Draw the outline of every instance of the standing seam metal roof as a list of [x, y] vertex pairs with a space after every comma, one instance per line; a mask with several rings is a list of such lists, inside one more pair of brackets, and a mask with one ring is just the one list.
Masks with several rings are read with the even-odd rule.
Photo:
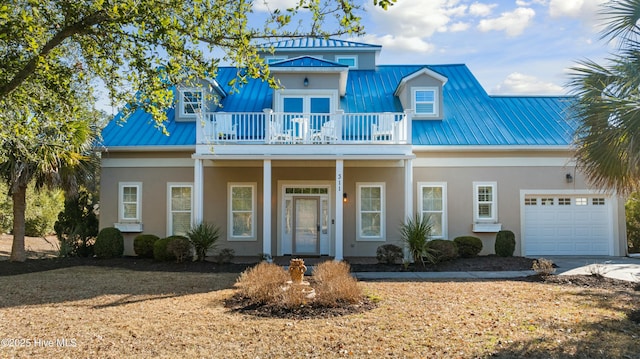
[[[446, 65], [381, 65], [374, 70], [349, 70], [345, 97], [340, 97], [340, 108], [347, 113], [403, 112], [400, 101], [393, 94], [399, 82], [406, 76], [426, 67], [446, 77], [448, 81], [443, 88], [444, 118], [440, 120], [413, 120], [413, 142], [414, 146], [456, 146], [479, 145], [498, 146], [502, 145], [519, 146], [570, 145], [576, 124], [566, 120], [566, 112], [572, 97], [489, 96], [464, 64]], [[166, 112], [170, 120], [165, 124], [171, 135], [165, 136], [155, 128], [150, 115], [141, 110], [135, 111], [123, 124], [121, 115], [116, 116], [103, 130], [104, 146], [174, 146], [195, 144], [195, 122], [174, 122], [174, 108]], [[266, 108], [272, 108], [273, 91], [265, 81], [251, 80], [236, 92], [227, 84], [237, 76], [238, 69], [231, 67], [219, 68], [216, 80], [229, 95], [222, 100], [220, 111], [231, 112], [261, 112]]]

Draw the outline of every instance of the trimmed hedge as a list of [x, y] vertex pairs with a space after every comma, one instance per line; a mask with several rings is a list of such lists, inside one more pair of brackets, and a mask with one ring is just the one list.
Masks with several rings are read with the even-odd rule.
[[515, 234], [511, 231], [507, 230], [503, 230], [498, 232], [496, 236], [495, 247], [494, 246], [496, 255], [503, 257], [512, 257], [515, 250], [516, 243], [515, 238]]
[[192, 245], [188, 238], [182, 237], [174, 237], [168, 242], [167, 247], [167, 251], [175, 256], [178, 263], [181, 263], [192, 258]]
[[378, 247], [376, 251], [376, 257], [379, 263], [394, 264], [402, 262], [404, 255], [402, 248], [396, 245], [392, 244], [386, 244]]
[[435, 258], [436, 262], [440, 262], [447, 261], [454, 259], [458, 257], [458, 249], [457, 244], [453, 241], [448, 240], [436, 239], [437, 240], [432, 240], [427, 243], [427, 247], [433, 250], [433, 254]]
[[162, 261], [169, 261], [177, 259], [175, 255], [169, 251], [167, 247], [169, 243], [176, 238], [189, 239], [183, 236], [171, 236], [157, 240], [154, 244], [154, 248], [153, 252], [155, 260]]
[[134, 248], [134, 252], [140, 257], [145, 258], [154, 258], [154, 243], [161, 238], [157, 236], [152, 234], [141, 234], [136, 236], [133, 243]]
[[477, 237], [471, 236], [462, 236], [454, 239], [454, 241], [458, 248], [458, 253], [461, 257], [466, 258], [474, 257], [478, 255], [482, 249], [483, 245], [481, 239]]
[[98, 235], [94, 245], [94, 254], [99, 258], [106, 258], [121, 257], [124, 252], [124, 239], [121, 231], [113, 227], [102, 228]]

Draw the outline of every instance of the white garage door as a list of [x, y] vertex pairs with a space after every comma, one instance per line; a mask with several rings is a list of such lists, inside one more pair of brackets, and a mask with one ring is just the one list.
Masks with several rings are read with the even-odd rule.
[[540, 195], [527, 195], [524, 199], [524, 233], [525, 255], [529, 256], [552, 255], [609, 255], [612, 238], [610, 218], [610, 198], [601, 196], [586, 196]]

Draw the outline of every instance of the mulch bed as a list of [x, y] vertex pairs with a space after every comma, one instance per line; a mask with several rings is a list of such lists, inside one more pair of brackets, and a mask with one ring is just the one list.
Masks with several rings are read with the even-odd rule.
[[469, 258], [460, 258], [436, 264], [425, 263], [424, 265], [420, 263], [411, 264], [406, 268], [401, 264], [382, 264], [374, 263], [368, 264], [350, 263], [353, 272], [399, 272], [403, 271], [416, 272], [446, 272], [469, 271], [522, 271], [531, 269], [535, 259], [520, 257], [501, 257], [494, 255], [488, 255], [486, 256], [480, 256]]

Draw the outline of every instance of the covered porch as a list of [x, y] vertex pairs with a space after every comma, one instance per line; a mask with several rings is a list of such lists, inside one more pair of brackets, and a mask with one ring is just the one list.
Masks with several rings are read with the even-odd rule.
[[[354, 250], [352, 242], [345, 243], [345, 234], [352, 237], [356, 197], [353, 182], [368, 177], [364, 174], [350, 178], [345, 173], [345, 161], [350, 170], [346, 173], [361, 171], [358, 167], [381, 167], [387, 166], [393, 174], [388, 194], [394, 203], [389, 205], [389, 211], [394, 213], [393, 223], [413, 214], [412, 154], [388, 156], [383, 160], [369, 156], [305, 155], [265, 155], [259, 160], [254, 156], [210, 154], [204, 155], [195, 154], [193, 198], [194, 221], [198, 223], [204, 219], [206, 200], [205, 191], [212, 191], [207, 186], [207, 182], [218, 169], [231, 163], [238, 168], [244, 163], [251, 164], [255, 175], [262, 173], [262, 177], [256, 186], [256, 214], [262, 221], [256, 221], [255, 238], [252, 243], [246, 243], [267, 258], [274, 258], [293, 255], [311, 258], [331, 258], [342, 261], [345, 257], [345, 248], [349, 249], [347, 256], [353, 255]], [[368, 248], [362, 256], [375, 256], [375, 248], [387, 239], [382, 238], [376, 242], [363, 244]], [[345, 208], [352, 213], [345, 217]], [[345, 190], [345, 180], [350, 187]], [[379, 182], [385, 181], [381, 176]], [[232, 243], [239, 246], [243, 243]]]

